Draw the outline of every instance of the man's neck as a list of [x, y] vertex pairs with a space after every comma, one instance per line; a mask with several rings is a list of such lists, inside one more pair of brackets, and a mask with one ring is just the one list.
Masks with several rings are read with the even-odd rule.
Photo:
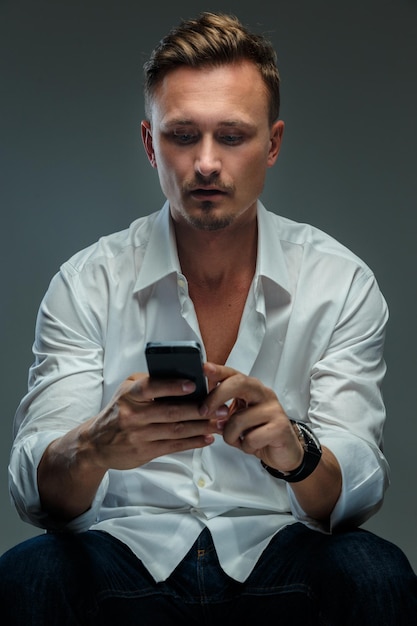
[[178, 252], [181, 268], [188, 281], [195, 285], [205, 286], [209, 289], [217, 289], [225, 284], [232, 284], [243, 276], [252, 278], [255, 270], [257, 253], [257, 227], [256, 222], [250, 225], [246, 225], [238, 229], [228, 228], [217, 231], [202, 231], [175, 225]]
[[251, 227], [245, 227], [238, 232], [234, 229], [212, 232], [203, 231], [189, 232], [185, 236], [182, 228], [177, 230], [177, 242], [179, 258], [182, 270], [188, 281], [189, 294], [193, 302], [208, 360], [224, 365], [236, 341], [243, 311], [255, 270], [257, 253], [257, 228], [256, 220]]

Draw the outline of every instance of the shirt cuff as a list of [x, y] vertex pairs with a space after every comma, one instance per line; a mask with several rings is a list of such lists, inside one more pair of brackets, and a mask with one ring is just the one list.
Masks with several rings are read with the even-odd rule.
[[344, 432], [343, 434], [327, 435], [320, 438], [321, 444], [331, 450], [337, 459], [342, 473], [342, 486], [341, 493], [328, 521], [322, 522], [309, 517], [299, 504], [290, 486], [287, 487], [292, 512], [296, 519], [310, 527], [325, 533], [330, 533], [335, 529], [342, 526], [358, 526], [362, 524], [379, 510], [382, 504], [385, 492], [390, 482], [389, 466], [383, 454], [376, 445]]
[[104, 476], [91, 506], [87, 511], [69, 522], [58, 521], [42, 510], [37, 483], [37, 469], [45, 449], [51, 442], [64, 434], [61, 430], [47, 433], [36, 433], [15, 446], [12, 452], [9, 467], [9, 488], [12, 500], [21, 519], [37, 527], [52, 531], [62, 531], [81, 532], [86, 530], [97, 521], [98, 512], [106, 493], [108, 485], [108, 473]]

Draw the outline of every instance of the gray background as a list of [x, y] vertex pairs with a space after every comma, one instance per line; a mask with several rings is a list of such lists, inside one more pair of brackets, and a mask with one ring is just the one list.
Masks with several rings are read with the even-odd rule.
[[416, 233], [417, 2], [409, 0], [315, 0], [201, 2], [180, 0], [161, 6], [160, 2], [77, 0], [0, 0], [0, 124], [1, 288], [0, 323], [1, 340], [0, 491], [0, 552], [39, 531], [19, 520], [8, 499], [6, 470], [10, 446], [13, 414], [26, 385], [37, 308], [48, 283], [62, 261], [103, 234], [124, 228], [136, 217], [159, 208], [163, 200], [155, 173], [146, 161], [140, 138], [142, 64], [154, 45], [172, 25], [203, 10], [234, 11], [248, 26], [268, 34], [278, 51], [282, 80], [282, 117], [287, 124], [279, 162], [269, 173], [263, 199], [270, 209], [294, 219], [313, 223], [341, 240], [373, 268], [392, 313], [386, 345], [388, 372], [384, 390], [388, 412], [384, 446], [392, 468], [392, 482], [383, 509], [365, 526], [400, 545], [417, 569], [416, 422]]

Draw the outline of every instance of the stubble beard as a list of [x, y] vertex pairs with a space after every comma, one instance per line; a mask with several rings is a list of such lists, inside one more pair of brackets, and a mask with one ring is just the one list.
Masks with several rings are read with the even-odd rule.
[[200, 205], [204, 215], [195, 216], [191, 215], [187, 215], [187, 222], [198, 230], [211, 231], [215, 231], [223, 229], [229, 226], [233, 221], [233, 215], [223, 216], [221, 218], [217, 218], [212, 215], [213, 203], [209, 201], [204, 201]]

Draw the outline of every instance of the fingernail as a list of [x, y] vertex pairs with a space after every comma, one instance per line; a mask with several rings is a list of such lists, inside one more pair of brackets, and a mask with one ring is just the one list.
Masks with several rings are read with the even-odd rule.
[[218, 408], [215, 413], [217, 417], [224, 417], [228, 416], [229, 412], [229, 410], [227, 406], [223, 405]]

